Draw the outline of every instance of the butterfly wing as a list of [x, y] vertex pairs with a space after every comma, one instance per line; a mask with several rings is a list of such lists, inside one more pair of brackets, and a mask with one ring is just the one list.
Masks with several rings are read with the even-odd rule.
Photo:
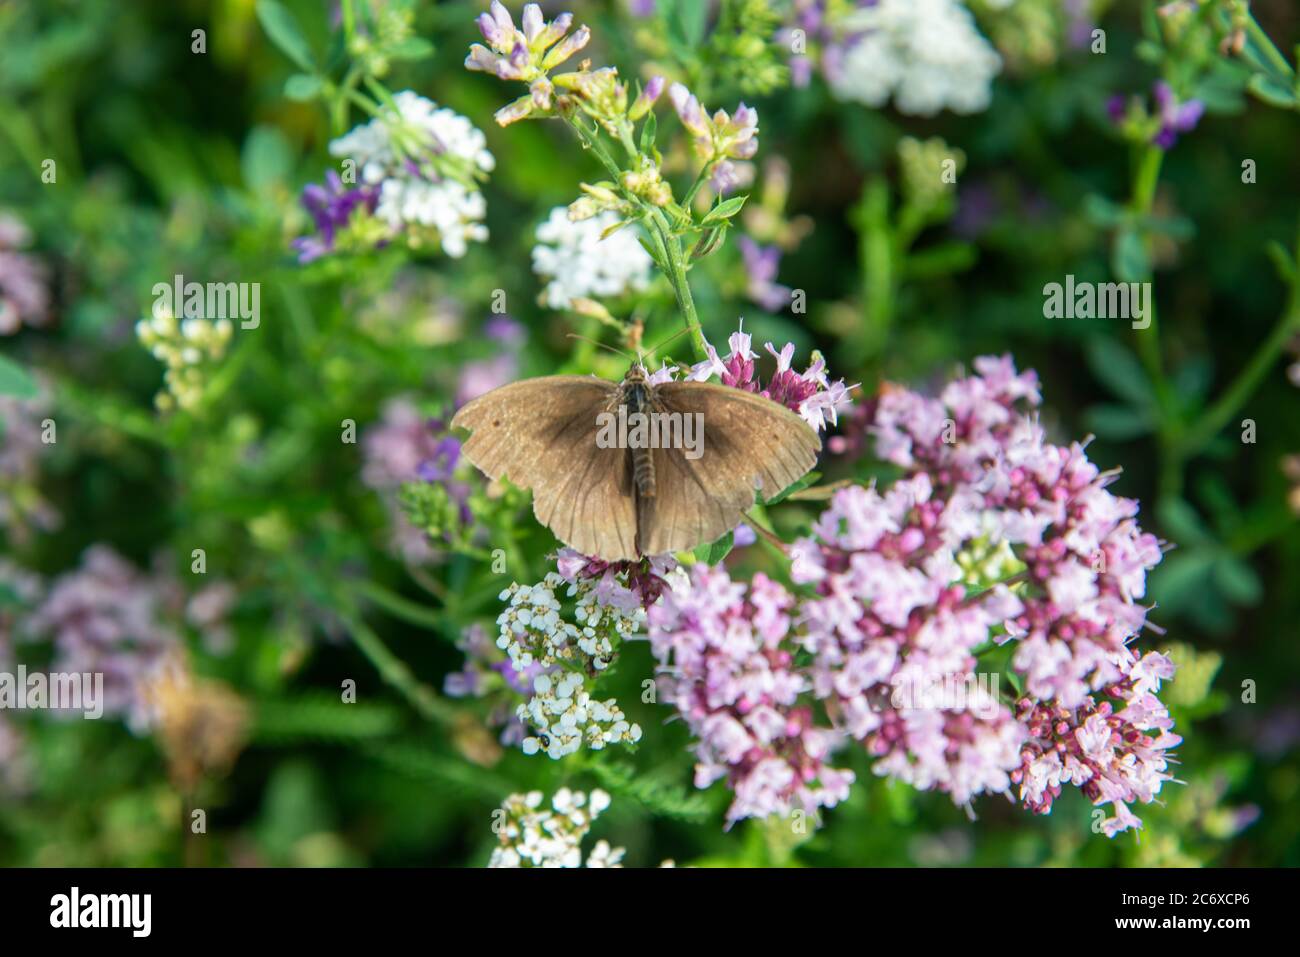
[[655, 387], [651, 399], [654, 411], [702, 414], [704, 448], [699, 458], [689, 459], [684, 448], [652, 449], [657, 494], [638, 503], [638, 541], [644, 554], [687, 550], [715, 540], [737, 525], [754, 503], [756, 488], [769, 498], [797, 481], [814, 466], [822, 444], [816, 432], [794, 412], [762, 396], [714, 383], [674, 382]]
[[452, 426], [473, 432], [462, 448], [463, 454], [492, 480], [505, 478], [518, 487], [532, 489], [534, 516], [563, 542], [581, 552], [611, 561], [636, 559], [636, 502], [628, 450], [597, 447], [597, 415], [610, 407], [618, 386], [593, 376], [553, 376], [526, 380], [501, 387], [469, 402], [453, 417]]

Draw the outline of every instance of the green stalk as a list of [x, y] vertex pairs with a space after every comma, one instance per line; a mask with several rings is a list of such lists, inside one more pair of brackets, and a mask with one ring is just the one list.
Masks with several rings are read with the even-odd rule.
[[684, 253], [679, 238], [673, 235], [660, 211], [654, 210], [651, 215], [652, 227], [659, 232], [660, 244], [664, 254], [667, 267], [666, 273], [675, 293], [678, 305], [698, 356], [701, 360], [707, 357], [706, 344], [687, 278]]
[[[1140, 155], [1136, 172], [1130, 209], [1135, 218], [1142, 219], [1149, 215], [1153, 204], [1165, 151], [1153, 145], [1146, 145]], [[1154, 300], [1152, 295], [1149, 328], [1138, 331], [1137, 346], [1139, 355], [1152, 379], [1163, 409], [1168, 412], [1170, 408], [1168, 387], [1164, 375]], [[1149, 281], [1153, 278], [1149, 271], [1145, 278]]]
[[354, 588], [359, 597], [363, 597], [398, 618], [410, 624], [436, 631], [441, 631], [445, 623], [442, 616], [430, 609], [393, 592], [375, 582], [364, 580], [355, 583]]
[[406, 664], [392, 653], [373, 630], [357, 617], [343, 614], [342, 619], [356, 645], [375, 667], [384, 681], [403, 695], [414, 708], [426, 719], [447, 725], [453, 720], [457, 711], [429, 687], [418, 680]]
[[1185, 434], [1177, 446], [1178, 455], [1185, 460], [1201, 450], [1224, 426], [1257, 389], [1293, 335], [1300, 331], [1300, 227], [1298, 227], [1288, 302], [1287, 306], [1269, 334], [1248, 363], [1218, 400], [1211, 405]]

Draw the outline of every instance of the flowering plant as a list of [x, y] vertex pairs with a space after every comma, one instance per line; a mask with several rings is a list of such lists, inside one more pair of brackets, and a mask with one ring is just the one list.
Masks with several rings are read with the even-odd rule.
[[[24, 865], [485, 865], [499, 867], [910, 865], [1139, 866], [1290, 863], [1297, 830], [1293, 580], [1300, 501], [1300, 259], [1291, 171], [1298, 87], [1292, 24], [1277, 9], [1230, 0], [1152, 4], [1137, 18], [1117, 4], [1047, 0], [613, 0], [564, 5], [414, 0], [260, 1], [204, 9], [187, 50], [158, 5], [81, 3], [77, 23], [39, 4], [7, 5], [0, 19], [0, 627], [0, 862]], [[534, 515], [529, 491], [476, 470], [456, 413], [492, 389], [543, 375], [622, 377], [634, 361], [652, 386], [709, 382], [804, 429], [817, 464], [785, 488], [760, 487], [734, 529], [693, 549], [611, 562], [567, 548]]]

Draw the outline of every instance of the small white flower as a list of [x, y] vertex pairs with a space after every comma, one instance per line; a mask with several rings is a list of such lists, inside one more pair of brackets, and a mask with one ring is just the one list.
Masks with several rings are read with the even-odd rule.
[[619, 222], [619, 217], [611, 211], [605, 211], [591, 218], [577, 222], [570, 221], [566, 207], [556, 207], [536, 231], [537, 243], [532, 252], [534, 273], [549, 280], [542, 297], [547, 306], [558, 309], [567, 308], [573, 299], [618, 296], [628, 292], [644, 290], [650, 283], [653, 262], [638, 241], [636, 226], [626, 226], [601, 240], [602, 232]]
[[[483, 242], [489, 234], [482, 222], [487, 206], [481, 191], [461, 181], [471, 171], [486, 173], [494, 168], [495, 159], [486, 148], [486, 137], [468, 119], [408, 90], [394, 95], [397, 112], [389, 111], [330, 143], [330, 154], [355, 162], [361, 184], [380, 188], [375, 215], [399, 236], [413, 226], [434, 228], [442, 251], [455, 259], [465, 255], [470, 241]], [[432, 172], [457, 164], [459, 175]]]
[[991, 81], [1001, 69], [1001, 58], [976, 27], [971, 13], [957, 0], [880, 0], [876, 5], [858, 8], [838, 21], [837, 26], [847, 34], [861, 34], [827, 70], [832, 93], [839, 99], [860, 102], [875, 107], [883, 106], [892, 94], [899, 112], [930, 116], [946, 108], [959, 113], [976, 113], [989, 107]]

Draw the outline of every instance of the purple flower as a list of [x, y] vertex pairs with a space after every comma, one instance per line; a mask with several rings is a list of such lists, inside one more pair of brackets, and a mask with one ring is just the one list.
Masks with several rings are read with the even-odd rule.
[[828, 419], [831, 424], [837, 423], [839, 412], [851, 405], [850, 388], [841, 380], [831, 383], [826, 374], [824, 360], [815, 353], [813, 361], [804, 373], [795, 373], [791, 367], [795, 346], [790, 342], [778, 353], [770, 342], [764, 346], [777, 360], [777, 370], [764, 388], [755, 377], [754, 359], [758, 357], [751, 349], [752, 338], [743, 332], [743, 328], [729, 338], [730, 353], [724, 361], [712, 345], [705, 343], [708, 359], [693, 366], [687, 378], [693, 381], [705, 381], [716, 376], [726, 385], [762, 394], [796, 412], [818, 431], [825, 430]]
[[466, 363], [458, 376], [455, 395], [456, 406], [463, 405], [473, 399], [516, 379], [519, 371], [519, 354], [527, 338], [524, 327], [507, 315], [495, 315], [483, 327], [486, 338], [503, 346], [504, 352], [490, 358]]
[[448, 674], [444, 681], [444, 693], [453, 698], [485, 698], [491, 706], [487, 719], [488, 726], [499, 729], [500, 744], [516, 747], [526, 735], [526, 727], [514, 712], [518, 702], [518, 696], [531, 694], [534, 679], [540, 674], [549, 673], [554, 669], [534, 663], [518, 671], [498, 648], [483, 624], [473, 623], [455, 643], [465, 655], [462, 670]]
[[674, 83], [669, 90], [670, 99], [683, 125], [693, 137], [693, 149], [700, 158], [710, 163], [731, 159], [747, 160], [754, 156], [758, 148], [758, 115], [756, 110], [741, 102], [732, 116], [720, 108], [710, 117], [695, 95], [681, 83]]
[[56, 652], [52, 671], [104, 673], [104, 714], [125, 715], [132, 727], [140, 731], [148, 726], [150, 713], [143, 687], [171, 653], [180, 647], [180, 636], [175, 625], [181, 616], [184, 597], [170, 575], [142, 573], [107, 545], [94, 545], [84, 552], [80, 568], [57, 577], [44, 600], [25, 623], [24, 633], [31, 638], [51, 638]]
[[[1174, 667], [1162, 654], [1137, 655], [1130, 644], [1146, 623], [1146, 572], [1161, 560], [1161, 543], [1136, 525], [1137, 503], [1106, 491], [1115, 474], [1099, 472], [1079, 445], [1051, 446], [1031, 410], [1040, 400], [1036, 375], [1017, 372], [1010, 358], [981, 357], [975, 375], [949, 383], [937, 399], [890, 386], [877, 400], [870, 430], [880, 457], [906, 470], [887, 492], [853, 487], [837, 492], [809, 538], [795, 545], [794, 580], [816, 585], [820, 598], [805, 605], [806, 647], [814, 656], [814, 686], [878, 762], [876, 769], [924, 788], [948, 790], [959, 804], [977, 792], [1008, 792], [1015, 783], [1027, 808], [1045, 813], [1065, 782], [1076, 784], [1095, 805], [1112, 804], [1114, 815], [1104, 823], [1108, 835], [1141, 824], [1127, 805], [1153, 800], [1163, 781], [1171, 780], [1166, 750], [1178, 743], [1167, 711], [1155, 695]], [[1015, 642], [1011, 663], [1026, 692], [1012, 712], [993, 699], [974, 710], [967, 701], [915, 713], [881, 706], [880, 691], [975, 672], [975, 650], [992, 636], [999, 643]]]
[[50, 301], [47, 270], [41, 262], [19, 250], [30, 242], [31, 236], [25, 225], [15, 218], [0, 214], [0, 335], [10, 335], [18, 331], [24, 324], [34, 327], [44, 326], [48, 320]]
[[508, 9], [498, 0], [493, 0], [489, 12], [480, 15], [476, 22], [489, 48], [473, 43], [464, 64], [468, 70], [486, 72], [505, 80], [534, 81], [584, 48], [590, 40], [590, 30], [585, 25], [566, 37], [573, 20], [572, 13], [562, 13], [549, 23], [545, 22], [539, 4], [529, 3], [524, 6], [521, 18], [522, 30], [516, 28]]
[[1154, 95], [1160, 118], [1160, 129], [1151, 142], [1165, 151], [1169, 149], [1175, 144], [1178, 134], [1193, 131], [1204, 112], [1204, 103], [1196, 99], [1180, 102], [1176, 97], [1171, 87], [1165, 81], [1158, 81], [1154, 88]]
[[346, 227], [357, 209], [363, 209], [368, 213], [374, 213], [380, 192], [373, 186], [345, 186], [336, 172], [332, 170], [327, 173], [325, 185], [309, 184], [303, 189], [301, 200], [304, 207], [312, 216], [319, 234], [295, 239], [292, 244], [299, 254], [299, 263], [308, 263], [325, 255], [333, 250], [336, 233]]
[[785, 307], [790, 301], [791, 289], [776, 282], [782, 251], [777, 245], [761, 246], [748, 236], [743, 235], [738, 238], [747, 278], [747, 293], [752, 300], [768, 311], [775, 312]]
[[433, 553], [426, 536], [405, 519], [398, 505], [397, 492], [405, 482], [426, 481], [443, 485], [458, 506], [462, 520], [468, 522], [472, 518], [468, 504], [470, 486], [453, 478], [459, 459], [460, 443], [449, 431], [444, 421], [423, 416], [409, 399], [397, 398], [387, 403], [380, 422], [368, 429], [362, 437], [362, 481], [381, 494], [388, 510], [393, 531], [392, 549], [409, 561], [420, 562], [429, 560]]
[[661, 665], [659, 681], [664, 701], [675, 706], [697, 738], [695, 784], [701, 789], [722, 778], [735, 794], [727, 815], [728, 826], [745, 817], [787, 816], [797, 809], [811, 814], [821, 807], [832, 807], [846, 798], [855, 775], [850, 771], [831, 768], [826, 762], [843, 735], [817, 724], [812, 709], [800, 701], [809, 681], [795, 664], [791, 613], [794, 597], [759, 572], [750, 587], [731, 581], [725, 569], [695, 565], [688, 580], [679, 582], [648, 612], [650, 648]]
[[1110, 119], [1113, 123], [1118, 124], [1122, 122], [1126, 114], [1128, 105], [1126, 97], [1121, 94], [1115, 94], [1107, 99], [1106, 108], [1107, 113]]
[[628, 113], [628, 118], [634, 122], [647, 114], [664, 91], [666, 82], [662, 75], [656, 75], [651, 78], [633, 103]]

